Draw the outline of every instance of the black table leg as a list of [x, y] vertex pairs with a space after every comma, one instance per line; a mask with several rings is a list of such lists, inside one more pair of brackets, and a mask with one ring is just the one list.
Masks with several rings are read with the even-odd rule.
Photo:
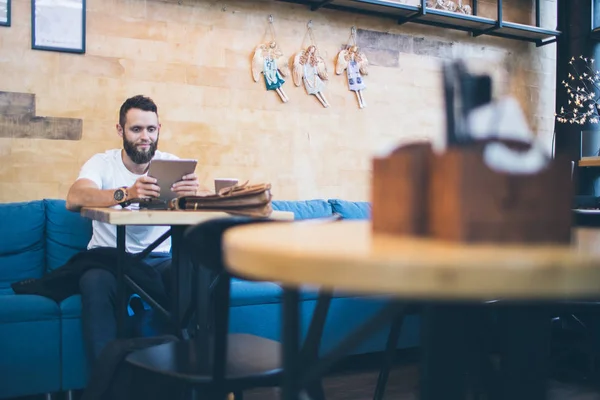
[[283, 369], [282, 398], [285, 400], [298, 400], [298, 381], [299, 343], [300, 330], [299, 323], [299, 294], [297, 289], [284, 286], [283, 299], [283, 316], [282, 320], [283, 324], [282, 340], [283, 348]]
[[458, 305], [435, 304], [424, 306], [422, 316], [422, 360], [420, 386], [420, 400], [466, 400], [466, 364], [465, 325], [468, 321], [466, 308]]
[[[184, 252], [182, 244], [184, 230], [188, 226], [172, 226], [171, 244], [172, 248], [172, 258], [171, 301], [171, 309], [172, 323], [176, 330], [175, 334], [185, 339], [188, 339], [187, 331], [187, 327], [182, 326], [182, 317], [185, 313], [182, 309], [183, 305], [189, 305], [191, 300], [189, 296], [191, 285], [196, 283], [191, 281], [190, 268], [182, 268], [182, 266], [189, 261]], [[182, 290], [182, 283], [186, 282], [188, 290]]]
[[551, 330], [550, 310], [542, 306], [533, 306], [515, 305], [502, 310], [505, 314], [504, 322], [505, 344], [501, 365], [501, 379], [503, 391], [503, 399], [509, 400], [543, 400], [547, 398], [547, 382], [549, 375], [549, 369]]
[[401, 333], [401, 329], [403, 324], [405, 315], [403, 313], [393, 321], [389, 332], [384, 355], [384, 359], [380, 369], [373, 399], [376, 400], [383, 400], [384, 398], [385, 390], [391, 369], [392, 369], [398, 341]]
[[126, 260], [126, 225], [119, 225], [116, 227], [117, 233], [116, 239], [117, 241], [117, 257], [118, 255], [117, 264], [117, 337], [122, 338], [126, 337], [126, 320], [128, 315], [127, 310], [128, 300], [126, 290], [124, 275], [124, 271]]
[[[131, 285], [133, 290], [149, 303], [154, 305], [156, 309], [169, 317], [173, 327], [174, 334], [184, 339], [189, 339], [187, 327], [182, 325], [190, 319], [183, 321], [182, 308], [184, 304], [193, 311], [191, 303], [191, 270], [190, 261], [182, 245], [183, 234], [187, 226], [172, 226], [169, 232], [165, 233], [144, 251], [136, 255], [136, 261], [142, 260], [167, 238], [171, 235], [172, 243], [172, 253], [171, 306], [171, 313], [169, 313], [152, 298], [130, 278], [125, 275], [126, 251], [126, 225], [120, 225], [116, 226], [117, 234], [117, 337], [122, 338], [127, 335], [126, 323], [128, 314], [127, 309], [128, 301], [127, 286]], [[184, 281], [187, 285], [185, 288], [181, 286]]]

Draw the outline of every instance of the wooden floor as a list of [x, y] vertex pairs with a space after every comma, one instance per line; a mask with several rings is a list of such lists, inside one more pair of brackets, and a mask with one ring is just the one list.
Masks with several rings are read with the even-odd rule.
[[[327, 378], [324, 383], [326, 396], [327, 400], [370, 400], [372, 399], [377, 379], [377, 371], [352, 371], [339, 373]], [[390, 375], [390, 380], [386, 392], [386, 399], [405, 400], [409, 400], [418, 399], [418, 370], [416, 366], [401, 366], [394, 369]], [[244, 400], [279, 400], [279, 389], [261, 389], [246, 392], [244, 395]]]
[[[327, 378], [324, 383], [327, 400], [372, 400], [378, 372], [360, 372], [358, 373], [340, 374]], [[390, 400], [415, 400], [419, 399], [418, 384], [418, 369], [414, 366], [403, 366], [393, 370], [387, 387], [385, 399]], [[600, 392], [580, 383], [574, 383], [551, 381], [548, 386], [549, 392], [547, 400], [600, 400]], [[279, 389], [262, 389], [246, 392], [243, 400], [279, 400]]]
[[[370, 370], [338, 372], [327, 378], [324, 382], [324, 386], [327, 400], [372, 400], [377, 380], [378, 371], [372, 369]], [[419, 396], [419, 379], [418, 366], [415, 362], [394, 367], [387, 386], [385, 399], [392, 400], [417, 400]], [[586, 384], [572, 379], [558, 381], [554, 379], [548, 383], [548, 400], [600, 400], [600, 392]], [[279, 389], [261, 389], [246, 392], [243, 400], [279, 400]]]
[[[372, 400], [378, 374], [376, 362], [373, 358], [365, 359], [359, 358], [351, 364], [339, 367], [323, 381], [327, 400]], [[408, 357], [404, 354], [406, 361], [396, 364], [391, 372], [386, 392], [385, 400], [417, 400], [419, 396], [419, 368], [414, 355]], [[580, 379], [572, 377], [550, 380], [548, 386], [548, 400], [600, 400], [600, 391]], [[279, 400], [279, 390], [275, 388], [250, 390], [244, 393], [244, 400]], [[33, 396], [17, 400], [43, 400], [43, 396]], [[73, 400], [78, 400], [82, 393], [76, 393]], [[58, 395], [55, 399], [62, 400], [63, 396]]]

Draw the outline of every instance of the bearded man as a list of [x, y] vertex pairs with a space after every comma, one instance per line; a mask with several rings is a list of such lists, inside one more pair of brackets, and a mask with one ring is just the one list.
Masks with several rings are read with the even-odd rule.
[[[140, 95], [127, 99], [120, 108], [119, 119], [116, 129], [123, 142], [123, 148], [110, 150], [92, 156], [82, 167], [78, 177], [69, 190], [65, 204], [69, 210], [76, 211], [83, 207], [105, 207], [124, 208], [129, 206], [131, 199], [154, 197], [158, 197], [160, 190], [155, 179], [146, 175], [152, 159], [178, 159], [174, 155], [157, 150], [161, 125], [158, 116], [157, 106], [150, 98]], [[101, 268], [87, 269], [78, 281], [82, 302], [82, 324], [84, 340], [89, 361], [92, 365], [106, 345], [116, 338], [117, 331], [116, 312], [116, 278], [109, 270]], [[154, 226], [130, 226], [126, 232], [126, 249], [128, 253], [138, 253], [142, 251], [167, 231], [170, 227]], [[93, 220], [93, 234], [88, 246], [88, 252], [116, 248], [116, 226]], [[155, 268], [162, 277], [165, 288], [170, 288], [168, 274], [171, 264], [170, 246], [171, 242], [170, 238], [161, 243], [144, 261], [149, 268]], [[174, 184], [173, 191], [182, 196], [200, 194], [197, 176], [193, 173], [182, 177], [181, 181]]]

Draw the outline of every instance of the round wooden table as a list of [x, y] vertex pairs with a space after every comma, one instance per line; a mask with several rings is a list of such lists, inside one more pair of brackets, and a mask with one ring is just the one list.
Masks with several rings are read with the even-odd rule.
[[434, 240], [373, 234], [369, 221], [346, 221], [332, 223], [298, 222], [291, 224], [270, 224], [237, 228], [226, 233], [224, 240], [225, 259], [230, 271], [235, 274], [256, 279], [277, 281], [290, 285], [312, 284], [361, 293], [386, 293], [408, 298], [485, 300], [495, 298], [554, 299], [575, 298], [600, 295], [600, 254], [593, 252], [600, 250], [600, 230], [576, 230], [574, 246], [560, 246], [542, 245], [535, 246], [482, 244], [476, 245], [446, 242]]
[[[298, 347], [296, 331], [298, 288], [304, 285], [313, 285], [360, 294], [389, 294], [392, 298], [434, 304], [432, 312], [423, 314], [424, 375], [421, 379], [421, 398], [438, 400], [437, 395], [447, 400], [463, 398], [464, 392], [457, 381], [461, 381], [460, 348], [456, 343], [466, 332], [459, 330], [461, 324], [467, 325], [465, 307], [483, 307], [486, 300], [501, 299], [516, 307], [510, 312], [520, 315], [519, 326], [511, 331], [522, 336], [511, 338], [522, 351], [524, 341], [538, 363], [532, 366], [522, 355], [507, 364], [522, 366], [504, 382], [510, 389], [505, 390], [503, 398], [542, 399], [543, 372], [535, 373], [536, 367], [545, 362], [535, 353], [549, 336], [545, 329], [546, 314], [537, 314], [528, 307], [533, 301], [548, 303], [600, 297], [600, 231], [592, 229], [574, 230], [572, 245], [526, 245], [462, 244], [429, 239], [373, 234], [370, 222], [345, 220], [336, 222], [305, 221], [251, 225], [232, 229], [226, 233], [223, 241], [225, 264], [233, 275], [252, 279], [281, 282], [284, 288], [284, 324], [293, 324], [293, 328], [283, 326], [284, 368], [300, 372], [292, 360]], [[286, 399], [296, 399], [298, 388], [291, 378], [284, 382], [283, 392]], [[441, 338], [440, 329], [448, 338]], [[523, 379], [524, 372], [531, 379]]]

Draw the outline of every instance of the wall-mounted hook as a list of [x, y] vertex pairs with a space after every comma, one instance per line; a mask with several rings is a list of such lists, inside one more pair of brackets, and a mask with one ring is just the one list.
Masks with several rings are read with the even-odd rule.
[[355, 26], [352, 26], [351, 31], [352, 35], [356, 35], [356, 33], [357, 31]]
[[312, 20], [309, 20], [307, 25], [308, 29], [312, 29]]
[[273, 24], [273, 16], [271, 15], [269, 15], [268, 19], [269, 23]]

